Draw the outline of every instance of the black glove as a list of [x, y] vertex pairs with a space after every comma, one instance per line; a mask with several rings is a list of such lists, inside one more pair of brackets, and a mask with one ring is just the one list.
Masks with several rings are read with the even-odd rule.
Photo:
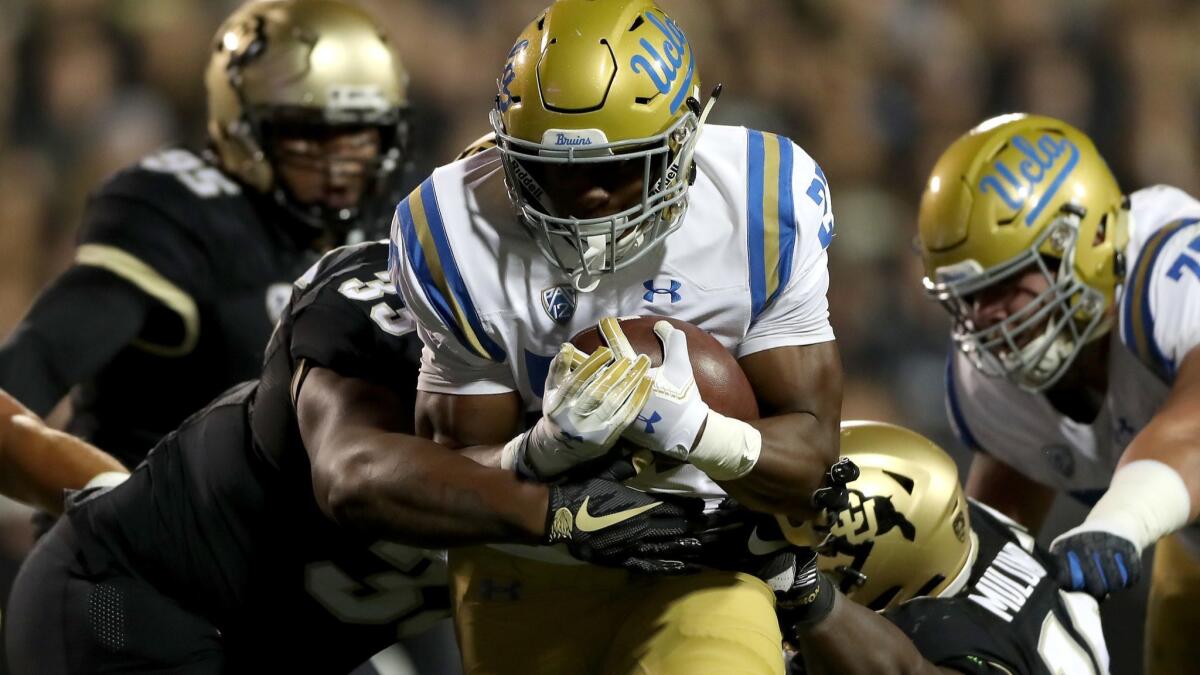
[[1057, 581], [1062, 588], [1072, 591], [1084, 591], [1101, 601], [1109, 594], [1135, 585], [1140, 577], [1140, 557], [1133, 543], [1122, 537], [1103, 531], [1096, 530], [1064, 534], [1052, 542], [1050, 551], [1057, 564]]
[[625, 486], [620, 482], [635, 475], [629, 460], [620, 460], [598, 476], [550, 486], [546, 544], [564, 542], [570, 553], [580, 560], [599, 565], [621, 567], [638, 572], [657, 575], [690, 573], [700, 569], [694, 560], [699, 557], [702, 547], [697, 534], [708, 523], [703, 517], [704, 501], [698, 498], [652, 495]]
[[836, 593], [832, 582], [818, 569], [817, 554], [811, 549], [792, 548], [778, 554], [756, 574], [775, 592], [777, 613], [784, 637], [790, 639], [795, 635], [796, 629], [815, 624], [825, 618], [832, 611]]

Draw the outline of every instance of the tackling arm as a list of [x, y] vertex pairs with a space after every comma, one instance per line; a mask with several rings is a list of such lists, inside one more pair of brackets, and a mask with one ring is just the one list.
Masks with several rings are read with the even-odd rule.
[[796, 643], [800, 650], [807, 672], [812, 675], [830, 674], [845, 675], [941, 675], [958, 671], [938, 667], [924, 658], [913, 643], [901, 630], [878, 613], [850, 601], [838, 591], [832, 610], [828, 616], [811, 626], [799, 628], [796, 632]]
[[6, 393], [0, 390], [0, 494], [58, 515], [62, 513], [64, 491], [82, 489], [94, 478], [105, 473], [128, 474], [127, 470], [114, 458], [82, 440], [68, 434], [48, 428], [31, 412]]
[[395, 414], [409, 403], [386, 387], [342, 376], [326, 368], [314, 367], [305, 379], [297, 396], [297, 411], [302, 437], [312, 463], [314, 491], [321, 510], [340, 524], [371, 535], [438, 546], [495, 541], [523, 541], [535, 544], [544, 538], [548, 496], [546, 486], [520, 481], [513, 472], [490, 469], [431, 441], [411, 435], [407, 416]]

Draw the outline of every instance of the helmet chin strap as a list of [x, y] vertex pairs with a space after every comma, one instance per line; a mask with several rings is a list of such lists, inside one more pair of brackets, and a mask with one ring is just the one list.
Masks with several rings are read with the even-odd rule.
[[595, 290], [599, 283], [602, 274], [592, 272], [592, 263], [599, 257], [599, 268], [603, 268], [606, 259], [607, 245], [607, 238], [603, 234], [584, 238], [587, 246], [582, 255], [582, 264], [580, 268], [571, 273], [572, 284], [577, 291], [585, 293]]

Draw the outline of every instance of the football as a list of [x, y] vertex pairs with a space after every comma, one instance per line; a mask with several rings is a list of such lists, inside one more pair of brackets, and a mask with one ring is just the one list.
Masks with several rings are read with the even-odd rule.
[[[751, 385], [734, 357], [713, 337], [697, 326], [677, 319], [662, 317], [621, 318], [621, 327], [635, 350], [650, 357], [652, 365], [656, 367], [662, 364], [662, 343], [652, 329], [657, 322], [665, 319], [686, 334], [690, 359], [701, 397], [712, 409], [724, 415], [743, 420], [750, 420], [759, 418], [758, 407]], [[570, 342], [584, 352], [591, 353], [602, 344], [598, 328], [594, 327], [574, 336]]]

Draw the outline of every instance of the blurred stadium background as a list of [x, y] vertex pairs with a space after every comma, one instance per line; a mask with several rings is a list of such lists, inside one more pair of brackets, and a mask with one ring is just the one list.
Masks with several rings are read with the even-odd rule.
[[[887, 420], [909, 425], [937, 439], [966, 460], [945, 421], [942, 400], [948, 322], [941, 310], [920, 293], [920, 264], [912, 249], [917, 198], [933, 161], [950, 141], [987, 115], [1024, 109], [1063, 118], [1091, 133], [1126, 190], [1162, 181], [1199, 193], [1200, 3], [1183, 0], [1009, 0], [992, 3], [960, 0], [661, 0], [695, 45], [706, 89], [721, 81], [726, 90], [712, 120], [786, 133], [819, 160], [830, 180], [837, 221], [830, 303], [848, 377], [843, 417]], [[85, 197], [108, 174], [162, 145], [203, 145], [205, 109], [201, 74], [216, 25], [238, 2], [227, 0], [0, 0], [0, 337], [12, 329], [42, 285], [67, 264]], [[415, 130], [414, 180], [484, 132], [498, 74], [512, 39], [548, 0], [362, 0], [383, 20], [410, 72]], [[1104, 605], [1115, 674], [1138, 672], [1144, 589]], [[0, 517], [0, 551], [8, 580], [31, 541], [27, 511], [9, 505]], [[1043, 540], [1082, 517], [1082, 509], [1061, 499]]]

